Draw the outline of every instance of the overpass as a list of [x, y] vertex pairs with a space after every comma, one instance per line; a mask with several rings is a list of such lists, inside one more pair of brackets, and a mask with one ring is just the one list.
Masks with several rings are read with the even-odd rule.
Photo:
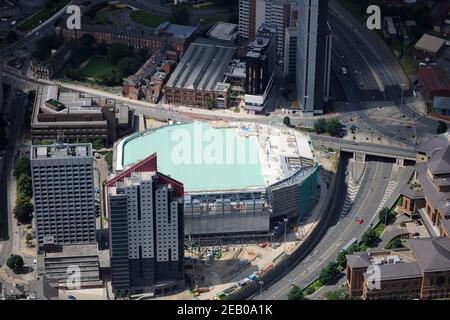
[[370, 143], [356, 143], [356, 142], [333, 137], [310, 134], [311, 139], [315, 147], [330, 147], [344, 152], [353, 153], [354, 158], [365, 162], [366, 155], [395, 159], [397, 164], [404, 165], [404, 160], [415, 161], [416, 159], [416, 153], [413, 147], [400, 147]]

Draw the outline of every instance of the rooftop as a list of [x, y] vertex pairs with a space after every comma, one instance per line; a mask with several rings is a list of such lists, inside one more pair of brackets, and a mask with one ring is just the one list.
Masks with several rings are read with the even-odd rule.
[[235, 52], [235, 49], [228, 47], [197, 44], [191, 44], [167, 82], [166, 87], [176, 88], [193, 89], [211, 91], [215, 90], [217, 82], [222, 82], [228, 65]]
[[52, 159], [80, 158], [88, 157], [92, 157], [92, 145], [89, 143], [67, 144], [62, 144], [56, 143], [52, 145], [35, 145], [31, 146], [31, 160]]
[[[288, 129], [280, 129], [265, 125], [215, 122], [209, 123], [196, 122], [169, 126], [132, 135], [122, 140], [117, 147], [117, 157], [116, 170], [120, 171], [153, 153], [158, 153], [158, 171], [163, 173], [183, 183], [187, 193], [191, 192], [254, 189], [260, 189], [289, 177], [301, 167], [299, 158], [313, 159], [308, 138], [301, 133]], [[287, 159], [297, 159], [298, 161], [287, 161]]]
[[208, 32], [208, 36], [215, 39], [227, 41], [234, 41], [236, 38], [238, 34], [238, 26], [239, 25], [225, 22], [218, 22], [213, 26], [212, 26]]
[[192, 26], [181, 25], [177, 24], [171, 23], [167, 21], [163, 23], [157, 27], [155, 33], [162, 32], [166, 33], [170, 33], [172, 37], [183, 40], [187, 39], [193, 35], [197, 29], [196, 27]]
[[435, 54], [441, 49], [445, 42], [445, 40], [428, 34], [424, 34], [419, 40], [416, 44], [415, 47], [417, 49], [427, 51], [432, 53]]
[[433, 237], [435, 238], [413, 239], [409, 240], [408, 242], [412, 252], [415, 257], [420, 268], [422, 272], [435, 272], [439, 271], [450, 270], [450, 239], [445, 237]]
[[45, 258], [57, 258], [62, 257], [66, 258], [69, 257], [92, 256], [98, 256], [98, 246], [96, 242], [92, 244], [82, 244], [60, 245], [54, 246], [53, 251], [51, 248], [50, 250], [46, 248], [45, 253]]

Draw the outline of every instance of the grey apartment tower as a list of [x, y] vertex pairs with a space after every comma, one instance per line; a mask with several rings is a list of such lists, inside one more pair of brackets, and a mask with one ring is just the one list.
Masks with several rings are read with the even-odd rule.
[[87, 244], [96, 242], [93, 172], [92, 144], [69, 144], [55, 143], [51, 145], [32, 145], [31, 150], [31, 164], [37, 239], [39, 249], [43, 249], [45, 244], [63, 245], [72, 244]]
[[127, 169], [106, 183], [108, 189], [110, 234], [110, 248], [112, 287], [116, 296], [131, 294], [148, 293], [156, 295], [160, 295], [184, 289], [184, 264], [183, 185], [177, 181], [156, 171], [156, 153], [134, 165]]
[[331, 61], [331, 32], [328, 23], [328, 0], [299, 0], [299, 9], [297, 47], [296, 80], [297, 96], [303, 116], [312, 116], [316, 114], [322, 114], [324, 106], [328, 99], [329, 93]]

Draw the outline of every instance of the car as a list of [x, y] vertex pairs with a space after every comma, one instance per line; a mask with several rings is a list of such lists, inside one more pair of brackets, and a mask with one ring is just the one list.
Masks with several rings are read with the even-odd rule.
[[67, 298], [69, 300], [76, 300], [76, 297], [72, 295], [68, 295]]
[[363, 222], [363, 219], [359, 218], [357, 221], [357, 222], [360, 226]]
[[409, 124], [408, 124], [404, 127], [408, 128], [412, 128], [413, 127]]
[[370, 228], [374, 227], [373, 226], [373, 222], [372, 222], [367, 226]]

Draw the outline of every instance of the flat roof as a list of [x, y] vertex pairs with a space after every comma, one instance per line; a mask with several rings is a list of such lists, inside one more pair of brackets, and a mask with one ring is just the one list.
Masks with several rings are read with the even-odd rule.
[[192, 36], [197, 29], [196, 27], [192, 26], [182, 25], [171, 23], [168, 21], [163, 23], [157, 27], [157, 30], [163, 31], [169, 33], [175, 38], [183, 39], [183, 40], [188, 38]]
[[82, 158], [87, 157], [92, 157], [92, 145], [89, 143], [63, 144], [55, 143], [51, 145], [31, 145], [31, 160], [52, 159]]
[[415, 47], [416, 49], [423, 50], [436, 54], [441, 48], [444, 45], [445, 41], [444, 39], [433, 36], [428, 34], [424, 34], [419, 40], [416, 44]]
[[191, 44], [167, 82], [166, 87], [203, 90], [212, 91], [215, 89], [217, 83], [222, 81], [229, 63], [235, 52], [234, 48], [229, 47], [198, 44]]
[[250, 189], [260, 189], [279, 182], [291, 176], [296, 172], [309, 168], [314, 161], [308, 136], [288, 128], [279, 128], [263, 124], [214, 122], [209, 123], [197, 122], [166, 126], [135, 134], [123, 139], [117, 146], [117, 157], [116, 170], [120, 171], [156, 152], [158, 159], [158, 171], [183, 183], [186, 193]]
[[69, 257], [92, 256], [98, 255], [98, 246], [96, 242], [91, 244], [77, 244], [61, 245], [55, 246], [55, 250], [47, 250], [45, 253], [45, 258]]
[[217, 39], [227, 41], [232, 41], [237, 38], [238, 30], [238, 26], [239, 25], [225, 22], [218, 22], [212, 27], [211, 27], [207, 34], [211, 37]]
[[[256, 137], [247, 138], [237, 135], [237, 128], [211, 128], [208, 123], [194, 122], [190, 123], [168, 126], [138, 134], [129, 137], [123, 146], [123, 157], [122, 161], [124, 166], [131, 165], [153, 153], [157, 152], [158, 162], [158, 171], [171, 177], [183, 183], [186, 192], [245, 189], [252, 188], [260, 188], [264, 186], [264, 182], [259, 163]], [[208, 148], [212, 143], [197, 141], [198, 134], [202, 137], [208, 136], [229, 139], [228, 143], [224, 142], [222, 150], [215, 150], [225, 156], [225, 150], [235, 150], [236, 157], [227, 161], [222, 156], [219, 162], [209, 158], [214, 151]], [[237, 148], [241, 148], [245, 151], [238, 164]]]

